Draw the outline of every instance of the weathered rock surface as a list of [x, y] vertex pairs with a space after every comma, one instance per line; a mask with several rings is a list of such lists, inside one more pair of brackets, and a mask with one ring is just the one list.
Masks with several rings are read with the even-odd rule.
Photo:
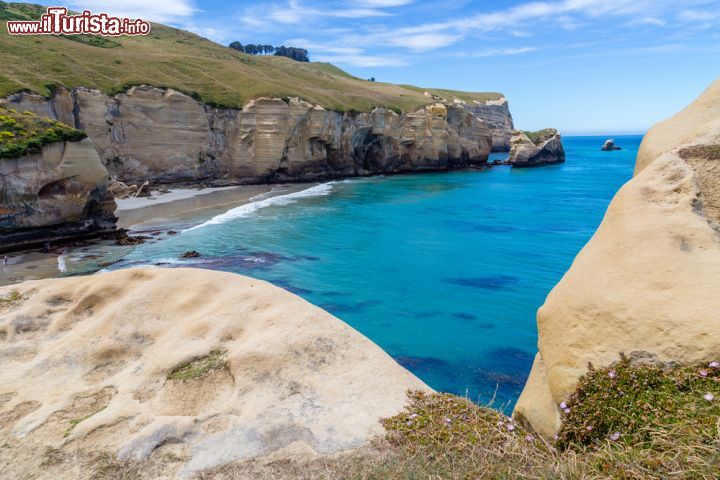
[[85, 131], [97, 146], [101, 157], [112, 176], [125, 183], [166, 183], [190, 181], [213, 181], [217, 184], [250, 181], [316, 180], [349, 176], [412, 171], [437, 170], [484, 164], [493, 145], [493, 137], [505, 137], [498, 129], [492, 129], [482, 120], [486, 118], [505, 129], [510, 120], [507, 104], [470, 106], [462, 102], [430, 105], [416, 112], [401, 115], [380, 107], [366, 113], [339, 113], [296, 99], [283, 100], [264, 98], [251, 101], [241, 110], [209, 107], [177, 91], [148, 87], [135, 87], [112, 98], [93, 90], [78, 88], [71, 91], [60, 88], [51, 100], [27, 93], [16, 94], [0, 102], [11, 108], [43, 113]]
[[114, 215], [115, 201], [108, 189], [109, 176], [90, 140], [86, 139], [79, 142], [58, 142], [43, 146], [40, 153], [26, 155], [13, 159], [0, 159], [0, 250], [16, 249], [22, 246], [87, 235], [114, 229], [116, 219]]
[[565, 153], [560, 134], [554, 129], [547, 129], [537, 132], [530, 132], [516, 131], [512, 137], [510, 155], [508, 162], [514, 167], [532, 167], [556, 164], [565, 162]]
[[602, 151], [613, 151], [622, 150], [622, 148], [618, 146], [615, 145], [615, 143], [614, 139], [609, 139], [607, 140], [606, 140], [601, 148]]
[[228, 462], [271, 454], [279, 458], [297, 455], [327, 454], [361, 447], [383, 431], [379, 419], [397, 413], [405, 406], [407, 389], [429, 389], [361, 334], [322, 310], [285, 291], [261, 281], [227, 273], [189, 269], [132, 269], [91, 276], [34, 281], [0, 289], [0, 354], [4, 368], [0, 369], [0, 463], [6, 478], [96, 478], [97, 469], [116, 461], [151, 461], [162, 466], [161, 475], [143, 467], [135, 471], [144, 478], [184, 477]]
[[483, 120], [492, 129], [493, 152], [506, 152], [510, 150], [514, 127], [512, 116], [509, 109], [509, 101], [504, 97], [497, 100], [489, 100], [485, 102], [473, 102], [467, 105], [468, 110]]
[[717, 360], [720, 355], [720, 296], [717, 291], [720, 280], [720, 95], [719, 80], [694, 103], [679, 114], [653, 128], [644, 139], [638, 159], [635, 177], [622, 188], [613, 200], [600, 227], [538, 311], [539, 351], [528, 382], [516, 406], [515, 417], [548, 437], [560, 427], [561, 419], [557, 405], [568, 397], [589, 362], [603, 367], [618, 360], [620, 351], [639, 361], [687, 364]]

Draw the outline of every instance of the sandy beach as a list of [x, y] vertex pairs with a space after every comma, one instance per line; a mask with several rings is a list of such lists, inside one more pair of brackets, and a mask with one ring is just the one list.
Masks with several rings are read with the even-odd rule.
[[[189, 226], [200, 223], [206, 219], [235, 207], [258, 200], [300, 191], [311, 187], [315, 184], [290, 184], [286, 185], [255, 185], [209, 188], [175, 188], [164, 194], [153, 190], [151, 197], [128, 198], [116, 200], [118, 207], [115, 213], [118, 218], [118, 226], [139, 234], [152, 236], [151, 241], [161, 241], [169, 224], [183, 224]], [[104, 265], [117, 261], [131, 251], [133, 247], [115, 245], [113, 241], [100, 239], [65, 245], [61, 249], [46, 253], [35, 249], [8, 254], [7, 264], [0, 264], [0, 286], [18, 283], [27, 280], [41, 279], [71, 273], [93, 273]], [[60, 254], [64, 248], [66, 253]]]

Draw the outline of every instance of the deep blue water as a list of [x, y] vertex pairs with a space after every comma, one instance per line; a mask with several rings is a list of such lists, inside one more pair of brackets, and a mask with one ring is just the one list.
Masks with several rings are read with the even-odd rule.
[[520, 170], [499, 166], [487, 171], [428, 174], [352, 180], [319, 186], [290, 198], [274, 199], [235, 209], [205, 225], [160, 242], [139, 246], [118, 265], [166, 262], [178, 265], [177, 256], [188, 250], [197, 250], [204, 256], [178, 264], [231, 271], [264, 279], [290, 290], [333, 313], [370, 338], [434, 389], [466, 395], [485, 404], [497, 393], [496, 406], [513, 403], [523, 387], [536, 350], [535, 311], [597, 227], [612, 196], [630, 177], [641, 137], [615, 137], [623, 152], [600, 152], [605, 137], [568, 137], [564, 139], [568, 157], [565, 165]]

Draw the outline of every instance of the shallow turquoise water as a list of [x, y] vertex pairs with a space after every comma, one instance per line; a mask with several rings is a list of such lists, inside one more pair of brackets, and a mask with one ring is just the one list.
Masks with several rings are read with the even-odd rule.
[[[328, 310], [362, 332], [435, 389], [467, 395], [485, 403], [496, 393], [496, 405], [509, 405], [517, 398], [528, 375], [536, 347], [535, 311], [597, 227], [612, 196], [631, 176], [640, 137], [615, 137], [623, 152], [600, 152], [604, 137], [567, 137], [565, 143], [569, 160], [564, 165], [522, 170], [499, 166], [488, 171], [427, 174], [353, 180], [320, 186], [293, 197], [268, 200], [234, 210], [199, 227], [157, 243], [146, 244], [137, 248], [117, 266], [153, 263], [211, 268], [246, 274], [273, 282]], [[179, 262], [176, 257], [188, 250], [199, 250], [202, 258]]]

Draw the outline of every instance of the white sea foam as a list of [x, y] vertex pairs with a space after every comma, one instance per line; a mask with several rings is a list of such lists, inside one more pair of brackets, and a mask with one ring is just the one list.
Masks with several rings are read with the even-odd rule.
[[66, 255], [64, 253], [57, 257], [58, 270], [62, 273], [66, 273], [67, 272], [66, 259], [65, 261]]
[[211, 225], [221, 224], [236, 219], [249, 217], [259, 210], [269, 206], [278, 205], [286, 205], [294, 203], [303, 198], [328, 195], [332, 191], [334, 182], [327, 182], [299, 191], [283, 195], [273, 196], [267, 197], [265, 193], [252, 198], [250, 203], [238, 206], [212, 218], [203, 223], [185, 230], [185, 232], [205, 227]]

